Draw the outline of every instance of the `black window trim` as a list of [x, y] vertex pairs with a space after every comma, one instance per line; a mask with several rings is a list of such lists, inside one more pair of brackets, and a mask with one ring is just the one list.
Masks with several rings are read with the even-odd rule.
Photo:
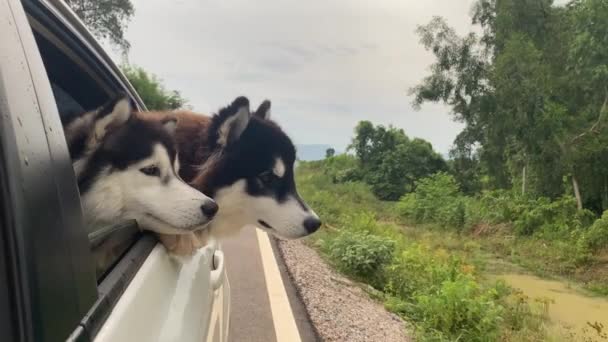
[[[82, 35], [68, 25], [66, 20], [57, 16], [62, 12], [52, 8], [48, 2], [27, 0], [24, 7], [33, 31], [34, 31], [58, 49], [69, 59], [104, 89], [108, 97], [119, 91], [125, 91], [131, 98], [137, 109], [141, 109], [139, 97], [132, 89], [130, 84], [125, 84], [123, 79], [116, 74], [116, 68], [108, 65], [111, 61], [100, 61], [101, 55], [92, 50], [92, 45], [83, 40]], [[110, 260], [110, 265], [105, 265], [98, 273], [97, 281], [102, 281], [109, 270], [108, 266], [113, 266], [130, 245], [129, 242], [136, 242], [138, 237], [136, 233], [138, 229], [133, 223], [129, 224], [121, 223], [103, 233], [108, 243], [91, 243], [94, 255], [99, 255], [98, 250], [108, 250], [108, 253], [117, 254], [115, 260]], [[121, 244], [123, 248], [117, 252], [109, 250], [119, 248]], [[90, 236], [97, 236], [96, 232], [92, 232]], [[72, 13], [64, 11], [64, 13]]]
[[[6, 280], [7, 289], [0, 288], [12, 296], [9, 307], [4, 307], [5, 302], [0, 301], [0, 320], [8, 309], [14, 334], [21, 341], [45, 341], [62, 340], [69, 336], [79, 341], [92, 340], [137, 271], [157, 243], [150, 233], [137, 233], [140, 237], [97, 285], [95, 281], [94, 269], [86, 232], [83, 228], [79, 197], [71, 164], [63, 136], [60, 121], [46, 74], [25, 13], [56, 33], [63, 27], [69, 31], [64, 42], [68, 47], [77, 49], [90, 65], [98, 65], [99, 75], [106, 76], [111, 85], [128, 93], [139, 110], [146, 110], [142, 101], [119, 70], [96, 45], [86, 41], [81, 33], [68, 24], [73, 18], [60, 18], [57, 13], [66, 14], [65, 9], [59, 11], [49, 5], [57, 1], [0, 0], [0, 8], [5, 5], [10, 11], [2, 15], [10, 20], [3, 25], [0, 19], [0, 30], [16, 25], [4, 36], [19, 40], [9, 59], [0, 57], [0, 62], [8, 62], [0, 67], [0, 156], [2, 160], [0, 175], [1, 212], [5, 214], [0, 221], [0, 251], [5, 262], [0, 269], [0, 280]], [[113, 234], [125, 234], [122, 229], [110, 229], [90, 243], [99, 246], [112, 241]], [[15, 68], [20, 75], [20, 81], [15, 85], [2, 75], [2, 67]], [[128, 224], [123, 227], [131, 233], [138, 231], [137, 225]], [[40, 137], [34, 146], [27, 141], [28, 137]], [[39, 217], [53, 217], [43, 224]], [[33, 116], [24, 121], [23, 111]], [[47, 305], [61, 299], [61, 305]], [[45, 190], [44, 194], [38, 191], [42, 185]], [[58, 260], [65, 262], [59, 268]], [[50, 269], [40, 269], [48, 264]]]

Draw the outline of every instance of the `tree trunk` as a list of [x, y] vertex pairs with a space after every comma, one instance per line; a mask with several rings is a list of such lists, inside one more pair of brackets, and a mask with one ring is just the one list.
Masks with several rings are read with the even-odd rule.
[[604, 177], [604, 190], [602, 196], [602, 212], [607, 209], [608, 209], [608, 178]]
[[525, 195], [526, 191], [526, 165], [524, 165], [522, 171], [522, 195]]
[[572, 179], [573, 188], [577, 203], [577, 207], [580, 211], [581, 210], [583, 209], [581, 197], [579, 187], [578, 182], [575, 176], [573, 174]]

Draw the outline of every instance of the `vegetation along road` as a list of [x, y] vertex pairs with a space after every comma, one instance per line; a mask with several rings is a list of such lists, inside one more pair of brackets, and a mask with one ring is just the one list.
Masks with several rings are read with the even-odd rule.
[[326, 229], [309, 240], [335, 267], [355, 279], [373, 286], [386, 307], [412, 323], [418, 340], [445, 341], [608, 341], [608, 113], [608, 2], [604, 0], [577, 0], [556, 7], [551, 0], [511, 1], [478, 0], [472, 8], [472, 22], [479, 29], [461, 36], [440, 17], [418, 28], [421, 44], [436, 57], [428, 76], [410, 90], [416, 106], [435, 101], [448, 105], [455, 119], [466, 125], [457, 138], [447, 160], [435, 152], [429, 142], [408, 137], [401, 128], [378, 126], [367, 120], [358, 123], [347, 155], [331, 155], [323, 161], [300, 163], [297, 172], [302, 195], [328, 224]]
[[[608, 302], [605, 298], [608, 281], [605, 246], [592, 253], [576, 254], [577, 245], [585, 244], [585, 235], [606, 228], [606, 220], [598, 219], [585, 229], [578, 226], [575, 200], [569, 196], [552, 201], [546, 199], [534, 200], [507, 190], [488, 191], [472, 196], [463, 195], [452, 175], [441, 172], [417, 181], [415, 190], [405, 195], [398, 201], [380, 201], [373, 193], [373, 187], [360, 180], [351, 180], [352, 173], [362, 173], [361, 161], [354, 156], [338, 155], [322, 161], [301, 163], [297, 170], [298, 185], [303, 195], [320, 213], [327, 223], [326, 228], [307, 241], [338, 269], [352, 278], [371, 285], [376, 289], [372, 294], [383, 302], [387, 308], [413, 324], [418, 340], [455, 340], [472, 341], [605, 340], [608, 323]], [[567, 240], [545, 233], [562, 223], [569, 231]], [[531, 222], [525, 220], [539, 212], [544, 213]], [[567, 242], [576, 234], [581, 234], [575, 244]], [[556, 279], [551, 281], [539, 277]]]

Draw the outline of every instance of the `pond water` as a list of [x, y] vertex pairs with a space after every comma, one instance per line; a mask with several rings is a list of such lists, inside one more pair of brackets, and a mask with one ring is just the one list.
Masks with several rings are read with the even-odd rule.
[[[572, 288], [566, 283], [554, 280], [549, 280], [530, 275], [520, 274], [505, 274], [498, 277], [503, 279], [510, 285], [521, 290], [528, 296], [532, 298], [546, 297], [556, 301], [549, 306], [549, 314], [552, 323], [550, 329], [553, 333], [562, 335], [566, 332], [572, 332], [582, 339], [583, 336], [594, 336], [599, 338], [597, 333], [587, 324], [602, 323], [604, 333], [608, 331], [608, 299], [600, 297], [590, 297]], [[583, 332], [585, 329], [587, 333]]]

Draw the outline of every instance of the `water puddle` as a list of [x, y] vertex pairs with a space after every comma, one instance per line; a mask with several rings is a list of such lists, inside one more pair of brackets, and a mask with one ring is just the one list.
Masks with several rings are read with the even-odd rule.
[[548, 280], [529, 275], [521, 274], [505, 274], [498, 277], [504, 279], [510, 286], [520, 289], [528, 296], [532, 298], [551, 298], [554, 302], [549, 305], [549, 316], [552, 322], [551, 331], [563, 338], [581, 339], [593, 337], [590, 341], [600, 340], [604, 341], [593, 327], [589, 325], [598, 323], [603, 325], [603, 333], [608, 332], [608, 299], [597, 297], [589, 297], [570, 287], [566, 284], [562, 282], [553, 280]]

